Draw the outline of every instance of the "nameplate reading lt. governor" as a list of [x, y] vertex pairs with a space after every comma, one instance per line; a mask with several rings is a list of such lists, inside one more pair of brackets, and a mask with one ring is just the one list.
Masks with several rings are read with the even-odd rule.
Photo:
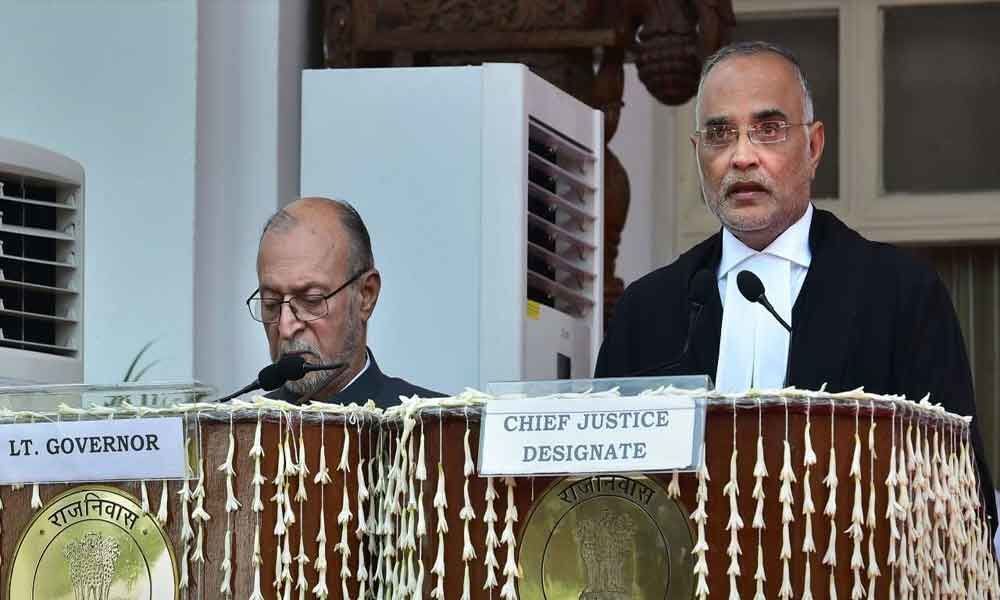
[[480, 475], [555, 475], [692, 470], [698, 460], [703, 436], [703, 418], [695, 398], [684, 396], [653, 394], [610, 399], [596, 396], [592, 398], [496, 399], [487, 403], [481, 430], [479, 471]]
[[178, 417], [159, 418], [21, 423], [0, 425], [0, 484], [115, 481], [151, 479], [176, 479], [185, 477], [185, 461], [182, 419]]

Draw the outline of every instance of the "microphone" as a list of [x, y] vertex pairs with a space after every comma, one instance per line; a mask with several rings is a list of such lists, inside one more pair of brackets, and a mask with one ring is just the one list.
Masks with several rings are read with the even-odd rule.
[[656, 371], [668, 371], [679, 366], [688, 354], [691, 342], [694, 336], [694, 331], [705, 306], [710, 302], [713, 294], [718, 294], [718, 286], [715, 275], [708, 269], [701, 269], [695, 273], [690, 282], [689, 288], [688, 299], [690, 305], [689, 314], [689, 326], [681, 352], [677, 359], [669, 362], [660, 364], [628, 374], [627, 377], [644, 376]]
[[296, 381], [303, 378], [308, 372], [340, 369], [344, 367], [347, 363], [335, 363], [327, 365], [318, 365], [307, 363], [301, 355], [295, 354], [283, 356], [276, 362], [261, 369], [256, 379], [248, 385], [233, 393], [216, 401], [225, 402], [251, 391], [262, 389], [266, 391], [272, 391], [282, 386], [288, 381]]
[[766, 297], [763, 283], [757, 275], [750, 271], [746, 270], [742, 270], [737, 275], [737, 282], [738, 288], [742, 295], [751, 303], [760, 303], [791, 335], [791, 328], [776, 311]]

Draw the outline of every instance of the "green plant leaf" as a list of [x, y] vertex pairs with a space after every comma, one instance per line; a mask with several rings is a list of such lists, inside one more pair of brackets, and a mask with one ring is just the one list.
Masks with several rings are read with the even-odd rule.
[[159, 361], [155, 361], [141, 370], [138, 374], [133, 375], [138, 364], [142, 357], [156, 341], [156, 338], [146, 343], [140, 350], [133, 359], [127, 370], [123, 379], [123, 382], [136, 382], [151, 366], [155, 365]]
[[155, 360], [141, 369], [134, 377], [133, 381], [136, 382], [140, 381], [144, 374], [151, 368], [160, 362], [159, 360]]

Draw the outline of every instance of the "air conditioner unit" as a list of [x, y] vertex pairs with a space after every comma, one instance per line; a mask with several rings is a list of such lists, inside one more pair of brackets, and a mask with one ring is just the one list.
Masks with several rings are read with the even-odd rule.
[[80, 164], [64, 156], [27, 143], [0, 137], [0, 383], [73, 383], [83, 381], [83, 313], [84, 173]]
[[303, 81], [301, 192], [340, 197], [356, 206], [370, 229], [376, 262], [383, 276], [382, 292], [369, 329], [369, 342], [383, 370], [445, 393], [505, 380], [591, 377], [602, 334], [603, 184], [603, 115], [517, 64], [488, 64], [474, 67], [360, 69], [305, 71]]

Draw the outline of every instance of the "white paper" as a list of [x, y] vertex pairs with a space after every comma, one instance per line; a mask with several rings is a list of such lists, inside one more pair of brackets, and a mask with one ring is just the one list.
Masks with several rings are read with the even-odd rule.
[[526, 475], [643, 472], [694, 469], [703, 434], [703, 419], [694, 399], [684, 396], [650, 395], [618, 398], [596, 397], [592, 398], [496, 399], [488, 402], [482, 424], [478, 473], [482, 475]]
[[0, 484], [115, 481], [151, 479], [176, 479], [185, 477], [185, 463], [182, 420], [179, 416], [162, 418], [22, 423], [0, 425]]

